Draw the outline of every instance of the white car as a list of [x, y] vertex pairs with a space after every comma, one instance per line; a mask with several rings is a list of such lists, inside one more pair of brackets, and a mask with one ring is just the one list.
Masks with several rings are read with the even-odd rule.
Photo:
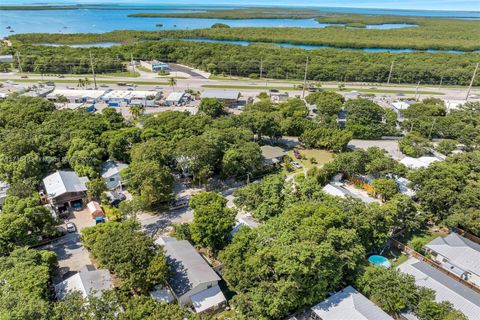
[[75, 224], [71, 223], [67, 223], [66, 226], [68, 233], [72, 233], [76, 232], [76, 228]]
[[297, 169], [303, 168], [301, 167], [303, 166], [299, 163], [295, 161], [292, 161], [291, 164]]

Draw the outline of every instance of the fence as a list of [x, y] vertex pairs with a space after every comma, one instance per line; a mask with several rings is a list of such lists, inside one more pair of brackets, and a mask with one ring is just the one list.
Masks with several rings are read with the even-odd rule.
[[438, 264], [417, 252], [413, 249], [394, 239], [391, 239], [393, 246], [405, 253], [409, 256], [415, 257], [415, 258], [428, 264], [432, 267], [450, 277], [461, 283], [467, 287], [471, 289], [480, 294], [480, 288], [473, 284], [467, 281], [448, 271], [442, 267]]
[[480, 244], [480, 238], [465, 231], [461, 229], [456, 227], [452, 227], [451, 230], [456, 233], [478, 244]]

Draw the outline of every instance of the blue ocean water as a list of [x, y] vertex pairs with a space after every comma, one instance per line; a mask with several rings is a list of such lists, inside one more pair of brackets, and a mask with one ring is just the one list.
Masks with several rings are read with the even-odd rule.
[[[212, 6], [208, 5], [215, 1], [202, 2], [202, 5], [185, 3], [163, 4], [141, 1], [140, 2], [130, 1], [108, 3], [104, 1], [101, 5], [96, 4], [79, 10], [39, 10], [35, 11], [9, 10], [0, 10], [0, 36], [18, 33], [43, 32], [52, 33], [99, 33], [117, 30], [141, 30], [209, 28], [213, 24], [219, 22], [226, 23], [233, 27], [299, 27], [310, 28], [317, 27], [321, 28], [327, 25], [318, 23], [313, 19], [256, 19], [234, 20], [206, 19], [167, 18], [138, 18], [128, 17], [130, 13], [147, 12], [165, 12], [163, 13], [202, 11], [208, 9], [223, 9], [241, 7], [233, 5], [229, 0], [230, 6], [225, 5], [225, 1], [217, 1], [223, 5]], [[346, 12], [372, 14], [384, 14], [449, 17], [464, 19], [480, 19], [480, 12], [448, 11], [400, 10], [359, 8], [329, 7], [313, 7], [314, 1], [301, 8], [319, 9], [328, 12]], [[18, 1], [2, 0], [1, 5], [39, 5], [34, 1]], [[56, 4], [91, 3], [100, 3], [95, 1], [55, 1], [51, 0], [41, 5]], [[368, 28], [380, 28], [385, 29], [403, 27], [408, 27], [408, 25], [383, 25], [379, 26], [368, 26]], [[254, 3], [259, 6], [269, 6], [265, 1], [258, 1]], [[252, 6], [252, 4], [242, 2], [243, 6]], [[162, 28], [156, 25], [163, 24]], [[275, 4], [281, 5], [281, 1]], [[356, 2], [355, 6], [361, 4]]]

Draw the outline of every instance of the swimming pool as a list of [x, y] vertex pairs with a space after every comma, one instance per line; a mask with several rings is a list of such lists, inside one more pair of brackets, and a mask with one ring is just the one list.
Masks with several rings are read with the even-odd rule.
[[388, 268], [392, 267], [390, 261], [386, 258], [382, 256], [378, 255], [373, 255], [368, 258], [368, 261], [372, 264], [376, 266], [380, 266]]

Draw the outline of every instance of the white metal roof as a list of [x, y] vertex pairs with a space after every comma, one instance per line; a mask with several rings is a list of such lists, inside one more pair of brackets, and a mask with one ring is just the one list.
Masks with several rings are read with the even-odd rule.
[[55, 98], [59, 95], [65, 96], [65, 97], [73, 99], [78, 98], [93, 98], [97, 99], [104, 95], [107, 92], [104, 90], [88, 90], [78, 89], [80, 90], [72, 89], [56, 89], [51, 93], [46, 96], [50, 99]]
[[192, 305], [197, 313], [202, 312], [211, 308], [217, 306], [226, 301], [225, 297], [222, 292], [218, 285], [216, 285], [191, 296]]
[[345, 192], [333, 185], [329, 183], [330, 184], [325, 185], [322, 190], [326, 193], [333, 196], [344, 197], [346, 196]]
[[417, 259], [412, 257], [398, 267], [399, 270], [407, 274], [412, 275], [415, 279], [416, 285], [432, 289], [436, 294], [436, 302], [449, 301], [454, 307], [460, 311], [471, 320], [478, 320], [478, 315], [480, 315], [480, 294], [465, 286], [446, 274]]
[[172, 92], [166, 99], [166, 101], [173, 102], [180, 102], [184, 96], [186, 94], [183, 92]]
[[157, 96], [159, 92], [155, 91], [150, 91], [130, 90], [113, 90], [109, 92], [102, 96], [103, 101], [104, 100], [115, 99], [145, 99], [146, 97], [153, 96]]
[[394, 320], [389, 315], [364, 296], [351, 286], [349, 286], [344, 289], [336, 293], [327, 299], [313, 307], [311, 310], [323, 320], [338, 320], [342, 319], [347, 320]]
[[86, 182], [88, 182], [88, 177], [79, 177], [75, 172], [71, 171], [57, 171], [43, 179], [44, 187], [45, 185], [46, 192], [49, 197], [54, 198], [63, 194], [70, 192], [80, 192], [87, 191]]
[[218, 89], [207, 89], [209, 90], [205, 90], [202, 94], [202, 98], [213, 98], [221, 100], [238, 100], [240, 95], [239, 91], [224, 90]]
[[465, 238], [455, 233], [450, 233], [446, 238], [438, 237], [426, 245], [427, 248], [447, 258], [450, 262], [466, 271], [469, 271], [480, 276], [480, 245]]
[[432, 163], [440, 160], [435, 157], [429, 157], [426, 156], [417, 158], [409, 157], [405, 157], [399, 162], [403, 164], [407, 167], [411, 169], [416, 169], [428, 167], [431, 163]]
[[392, 105], [395, 109], [399, 110], [403, 110], [407, 109], [410, 105], [410, 104], [404, 101], [399, 101], [392, 103]]

